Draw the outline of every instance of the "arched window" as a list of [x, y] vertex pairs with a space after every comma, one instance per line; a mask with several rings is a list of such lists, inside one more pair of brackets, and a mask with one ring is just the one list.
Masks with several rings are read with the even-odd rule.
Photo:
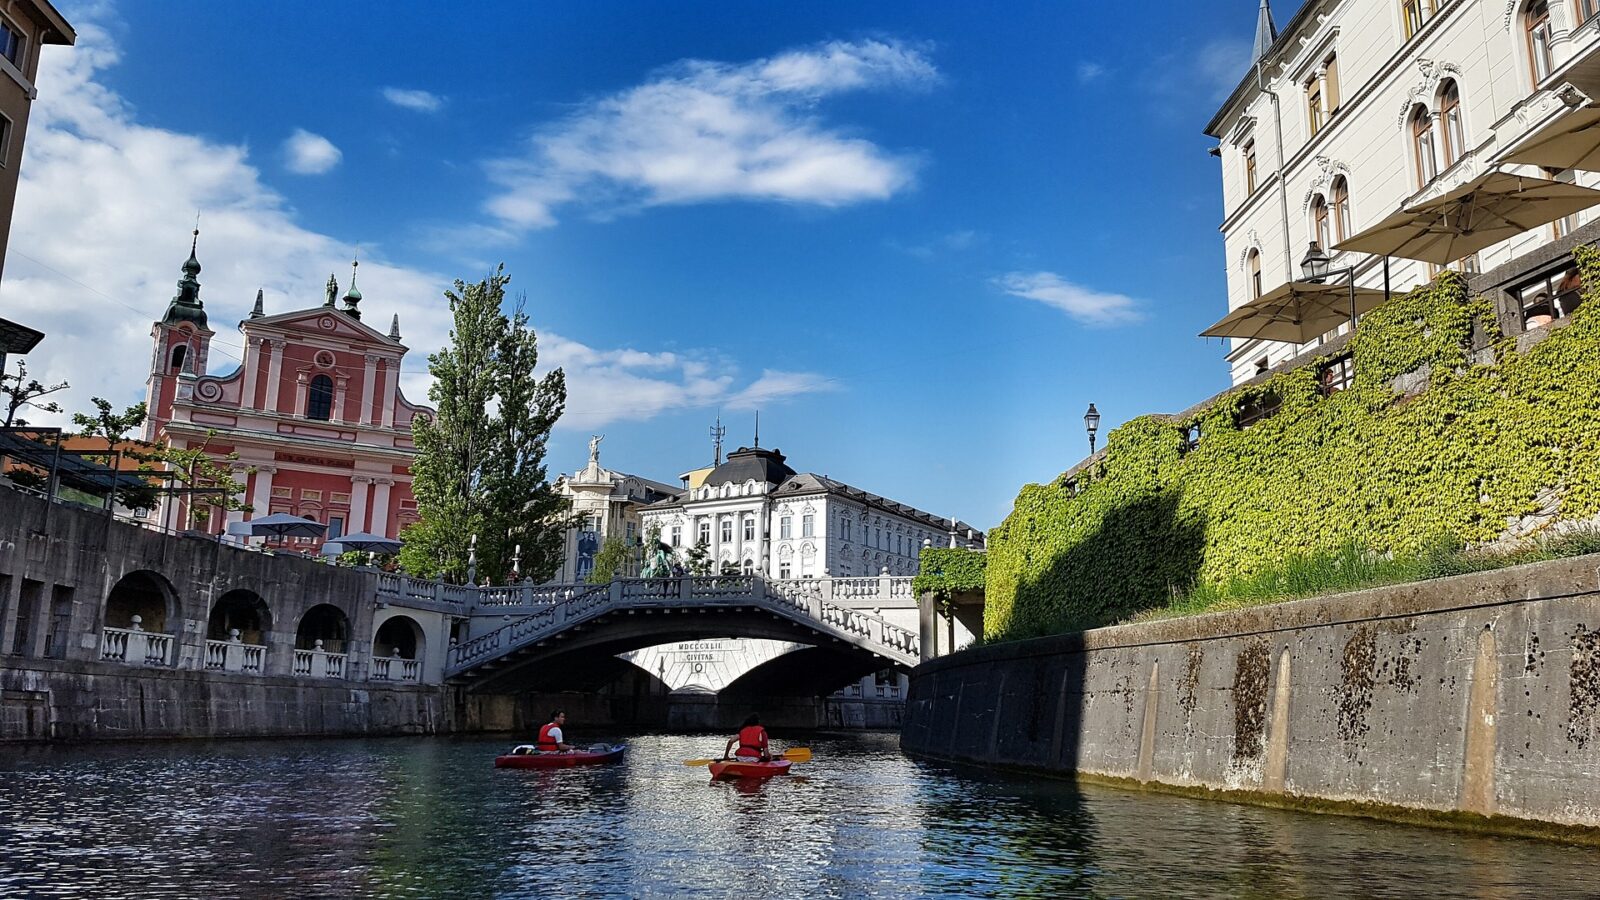
[[1438, 175], [1438, 166], [1433, 125], [1433, 118], [1425, 106], [1419, 104], [1414, 110], [1410, 119], [1414, 154], [1419, 186], [1425, 186]]
[[1439, 92], [1438, 99], [1439, 119], [1441, 124], [1443, 160], [1446, 168], [1454, 164], [1467, 149], [1461, 110], [1459, 88], [1454, 80], [1449, 80], [1444, 83]]
[[1553, 67], [1553, 61], [1551, 48], [1552, 36], [1548, 0], [1536, 0], [1527, 6], [1523, 15], [1532, 79], [1535, 87], [1549, 75]]
[[1262, 296], [1262, 282], [1260, 252], [1253, 248], [1249, 253], [1247, 259], [1247, 269], [1249, 280], [1248, 285], [1249, 297], [1252, 301], [1258, 299]]
[[1320, 194], [1314, 198], [1312, 206], [1313, 228], [1313, 236], [1319, 247], [1325, 250], [1333, 245], [1333, 236], [1330, 223], [1330, 212], [1328, 203]]
[[1343, 176], [1337, 176], [1332, 183], [1330, 193], [1330, 210], [1335, 244], [1352, 236], [1349, 193], [1347, 179]]
[[178, 344], [172, 348], [170, 359], [170, 370], [174, 372], [180, 372], [186, 359], [188, 348], [188, 344]]
[[1416, 34], [1428, 20], [1432, 18], [1437, 10], [1436, 0], [1402, 0], [1402, 8], [1406, 38], [1408, 39]]
[[307, 418], [326, 421], [330, 419], [333, 396], [333, 382], [328, 376], [320, 374], [311, 379], [308, 390]]

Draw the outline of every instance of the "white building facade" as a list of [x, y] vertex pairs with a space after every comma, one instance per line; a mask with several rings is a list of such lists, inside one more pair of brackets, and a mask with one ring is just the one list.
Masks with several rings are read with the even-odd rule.
[[[555, 488], [569, 502], [574, 524], [566, 532], [562, 567], [553, 580], [559, 583], [577, 583], [585, 581], [591, 573], [595, 557], [606, 540], [614, 536], [622, 539], [631, 546], [637, 546], [644, 536], [639, 512], [647, 505], [675, 495], [678, 490], [675, 486], [603, 468], [599, 462], [599, 447], [603, 437], [591, 437], [589, 461], [583, 470], [558, 479]], [[626, 571], [617, 573], [623, 577], [637, 576], [638, 556], [636, 552], [630, 558]]]
[[[1600, 0], [1307, 0], [1280, 35], [1273, 26], [1267, 0], [1261, 0], [1253, 65], [1205, 131], [1220, 141], [1225, 215], [1222, 225], [1231, 310], [1299, 276], [1299, 264], [1313, 241], [1326, 250], [1405, 206], [1441, 195], [1492, 168], [1537, 130], [1589, 98], [1600, 98]], [[1472, 275], [1505, 266], [1550, 243], [1566, 240], [1600, 213], [1591, 210], [1500, 243], [1453, 265]], [[1227, 354], [1233, 383], [1242, 383], [1319, 344], [1325, 337], [1306, 345], [1234, 339]], [[1334, 254], [1333, 268], [1354, 267], [1359, 285], [1383, 288], [1383, 260], [1349, 252]], [[1398, 293], [1431, 279], [1438, 269], [1422, 262], [1394, 259], [1389, 263], [1390, 286]], [[1565, 314], [1560, 308], [1536, 308], [1512, 285], [1505, 301], [1534, 323]], [[1520, 167], [1509, 171], [1596, 186], [1596, 175]]]
[[715, 571], [759, 573], [770, 579], [783, 579], [916, 574], [920, 549], [925, 545], [983, 548], [983, 534], [957, 520], [943, 519], [828, 478], [791, 469], [780, 451], [742, 447], [687, 489], [641, 510], [641, 521], [646, 532], [659, 526], [661, 539], [685, 562], [691, 548], [704, 543]]

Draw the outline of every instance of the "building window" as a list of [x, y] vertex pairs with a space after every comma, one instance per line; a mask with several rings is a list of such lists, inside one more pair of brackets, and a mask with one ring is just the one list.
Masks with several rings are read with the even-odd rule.
[[1354, 385], [1354, 369], [1353, 358], [1347, 355], [1326, 364], [1319, 374], [1319, 390], [1325, 396], [1330, 396], [1335, 393], [1348, 389]]
[[1260, 251], [1251, 248], [1247, 257], [1247, 270], [1249, 279], [1248, 283], [1249, 299], [1253, 301], [1262, 297], [1262, 281]]
[[1408, 39], [1415, 35], [1422, 27], [1437, 11], [1435, 0], [1403, 0], [1402, 6], [1406, 38]]
[[1347, 179], [1343, 176], [1338, 176], [1332, 182], [1330, 194], [1330, 209], [1334, 242], [1339, 243], [1352, 235], [1350, 211], [1350, 203]]
[[1578, 6], [1580, 14], [1580, 23], [1586, 22], [1600, 12], [1600, 0], [1579, 0]]
[[792, 536], [792, 516], [784, 516], [780, 518], [780, 539], [790, 539]]
[[13, 130], [13, 124], [10, 118], [0, 114], [0, 167], [9, 167]]
[[627, 541], [632, 542], [636, 534], [636, 523], [630, 521], [625, 523], [625, 536]]
[[1446, 81], [1439, 93], [1439, 119], [1441, 124], [1443, 158], [1446, 169], [1454, 164], [1467, 149], [1460, 102], [1459, 89], [1455, 80]]
[[1244, 145], [1243, 149], [1246, 196], [1253, 195], [1257, 188], [1257, 182], [1258, 174], [1255, 142], [1251, 140]]
[[1325, 110], [1322, 83], [1319, 78], [1314, 77], [1305, 84], [1309, 130], [1311, 135], [1316, 135], [1321, 129], [1325, 123]]
[[1524, 283], [1511, 292], [1521, 307], [1524, 327], [1530, 330], [1548, 325], [1556, 319], [1570, 316], [1582, 303], [1583, 284], [1581, 274], [1575, 265], [1569, 264], [1565, 267]]
[[743, 520], [743, 540], [746, 542], [751, 542], [755, 540], [755, 520], [754, 516], [746, 515]]
[[700, 544], [710, 544], [711, 526], [709, 519], [701, 518], [698, 522], [698, 530], [697, 539]]
[[779, 569], [779, 576], [780, 580], [786, 580], [792, 578], [792, 571], [791, 564], [785, 560], [784, 562], [780, 562]]
[[1331, 55], [1324, 61], [1322, 77], [1325, 106], [1329, 119], [1340, 108], [1341, 102], [1339, 72], [1338, 61], [1336, 55]]
[[1524, 14], [1524, 19], [1531, 72], [1535, 88], [1549, 75], [1553, 67], [1553, 60], [1551, 48], [1552, 34], [1548, 4], [1547, 0], [1538, 0], [1528, 6]]
[[1328, 203], [1320, 194], [1313, 198], [1312, 209], [1312, 230], [1313, 238], [1319, 247], [1327, 248], [1332, 245]]
[[[1575, 212], [1552, 222], [1552, 230], [1553, 238], [1558, 240], [1572, 233], [1578, 226], [1578, 214]], [[1550, 168], [1542, 168], [1543, 174], [1550, 179], [1570, 183], [1575, 183], [1574, 177], [1570, 174], [1570, 170]]]
[[1434, 139], [1433, 118], [1426, 108], [1419, 104], [1414, 110], [1410, 119], [1414, 156], [1419, 187], [1426, 186], [1438, 175], [1438, 165]]
[[320, 374], [311, 379], [308, 389], [307, 416], [310, 419], [326, 421], [330, 419], [333, 396], [333, 382], [328, 376]]
[[733, 522], [731, 518], [723, 517], [720, 523], [720, 539], [722, 543], [727, 544], [732, 543], [733, 537]]
[[19, 69], [23, 67], [25, 36], [19, 28], [7, 19], [0, 17], [0, 53]]
[[1255, 363], [1255, 375], [1259, 376], [1268, 372], [1270, 367], [1269, 357], [1263, 355]]
[[673, 548], [681, 547], [682, 543], [682, 532], [683, 530], [681, 525], [674, 525], [671, 530], [671, 538], [670, 543]]
[[814, 516], [811, 514], [804, 514], [802, 518], [801, 532], [802, 536], [808, 538], [814, 536]]
[[335, 541], [344, 534], [345, 519], [340, 516], [330, 516], [328, 522], [328, 531], [325, 539], [328, 541]]
[[850, 541], [850, 521], [847, 517], [840, 520], [840, 537], [842, 541]]
[[1268, 392], [1261, 395], [1247, 399], [1241, 404], [1236, 420], [1237, 426], [1242, 429], [1250, 427], [1275, 415], [1281, 408], [1282, 400], [1274, 393]]

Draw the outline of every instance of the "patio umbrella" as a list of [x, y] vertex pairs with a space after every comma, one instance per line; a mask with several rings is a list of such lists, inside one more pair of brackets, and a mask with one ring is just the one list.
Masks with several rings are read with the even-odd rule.
[[320, 537], [327, 531], [327, 525], [286, 513], [279, 513], [257, 518], [253, 518], [244, 523], [250, 536], [261, 537]]
[[385, 554], [397, 553], [403, 546], [402, 541], [371, 533], [359, 532], [340, 536], [330, 541], [323, 548], [326, 553], [329, 546], [337, 545], [341, 548], [338, 552], [352, 551]]
[[1485, 248], [1600, 203], [1600, 192], [1568, 183], [1490, 171], [1437, 198], [1402, 209], [1372, 227], [1336, 245], [1336, 250], [1363, 252], [1386, 257], [1399, 257], [1446, 265]]
[[1533, 165], [1551, 169], [1579, 169], [1600, 172], [1600, 107], [1586, 106], [1568, 112], [1529, 137], [1525, 143], [1502, 160], [1507, 163]]
[[1382, 304], [1385, 296], [1384, 291], [1349, 286], [1306, 282], [1289, 282], [1250, 302], [1237, 308], [1203, 332], [1201, 336], [1252, 338], [1303, 344]]

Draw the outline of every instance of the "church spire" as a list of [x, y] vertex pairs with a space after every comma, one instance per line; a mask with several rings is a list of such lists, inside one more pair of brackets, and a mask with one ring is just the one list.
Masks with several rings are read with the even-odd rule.
[[197, 258], [197, 243], [199, 231], [197, 227], [193, 231], [190, 257], [182, 264], [183, 275], [177, 283], [178, 292], [173, 298], [163, 319], [164, 324], [174, 325], [186, 321], [191, 322], [203, 329], [207, 328], [207, 318], [203, 308], [203, 304], [199, 297], [200, 284], [197, 279], [202, 267]]
[[359, 265], [358, 259], [352, 259], [352, 275], [349, 288], [344, 297], [345, 312], [353, 318], [360, 320], [359, 303], [362, 299], [362, 295], [356, 285], [356, 271]]
[[1278, 33], [1270, 11], [1269, 0], [1261, 0], [1258, 15], [1258, 19], [1252, 55], [1252, 64], [1260, 62], [1267, 54], [1277, 39]]
[[396, 342], [400, 341], [401, 337], [399, 325], [398, 314], [395, 314], [392, 319], [391, 327], [389, 331], [389, 337]]
[[264, 290], [258, 289], [253, 308], [250, 314], [251, 319], [264, 317]]

